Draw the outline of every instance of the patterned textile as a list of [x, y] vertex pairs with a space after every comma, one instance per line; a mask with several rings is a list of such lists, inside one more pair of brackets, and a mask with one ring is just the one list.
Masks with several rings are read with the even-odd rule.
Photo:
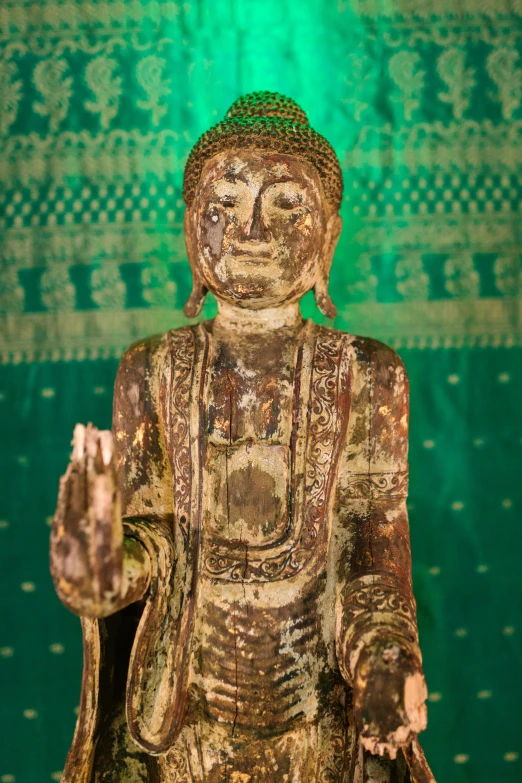
[[[112, 388], [118, 356], [135, 338], [185, 323], [180, 309], [191, 288], [182, 235], [182, 169], [191, 146], [240, 94], [259, 89], [279, 91], [296, 99], [341, 158], [345, 177], [344, 230], [333, 267], [331, 291], [340, 311], [336, 326], [384, 340], [400, 351], [411, 377], [411, 514], [415, 585], [429, 691], [429, 727], [422, 741], [439, 782], [522, 780], [520, 649], [522, 598], [520, 568], [522, 481], [520, 216], [522, 177], [522, 0], [42, 0], [2, 0], [0, 7], [0, 422], [2, 436], [0, 511], [2, 610], [0, 625], [0, 783], [38, 783], [58, 779], [72, 735], [81, 677], [80, 626], [54, 595], [48, 571], [48, 523], [56, 501], [58, 476], [65, 470], [73, 424], [79, 420], [109, 427]], [[305, 314], [317, 314], [307, 296]]]

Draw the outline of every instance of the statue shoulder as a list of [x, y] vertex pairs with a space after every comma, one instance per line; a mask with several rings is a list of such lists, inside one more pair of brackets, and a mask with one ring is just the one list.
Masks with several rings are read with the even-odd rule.
[[117, 370], [114, 389], [114, 403], [113, 416], [121, 418], [122, 413], [128, 419], [132, 414], [136, 417], [145, 415], [146, 408], [154, 407], [153, 401], [157, 396], [158, 363], [162, 354], [162, 348], [166, 340], [166, 335], [158, 334], [136, 341], [127, 348], [121, 357]]
[[163, 333], [154, 335], [140, 339], [130, 345], [124, 352], [121, 357], [118, 369], [118, 373], [129, 371], [134, 371], [144, 375], [146, 370], [151, 364], [163, 351], [167, 345], [169, 333]]
[[124, 352], [121, 357], [118, 369], [118, 374], [129, 372], [139, 373], [144, 379], [153, 368], [159, 368], [169, 355], [175, 343], [188, 339], [194, 328], [190, 326], [184, 326], [169, 331], [142, 338], [131, 344]]
[[382, 342], [373, 338], [353, 334], [336, 329], [332, 330], [343, 335], [350, 350], [352, 371], [351, 376], [351, 383], [357, 388], [368, 387], [368, 395], [372, 386], [371, 396], [376, 403], [393, 388], [395, 392], [408, 397], [409, 393], [409, 383], [406, 369], [402, 359], [394, 349]]
[[157, 397], [161, 379], [167, 376], [173, 365], [188, 365], [192, 360], [192, 348], [197, 328], [193, 326], [184, 326], [166, 332], [140, 339], [129, 346], [124, 352], [119, 363], [116, 379], [116, 394], [120, 390], [127, 389], [132, 385], [136, 390]]
[[382, 342], [373, 338], [356, 335], [348, 335], [351, 339], [351, 343], [353, 350], [354, 359], [359, 365], [371, 368], [374, 375], [379, 376], [386, 374], [402, 375], [407, 381], [407, 374], [403, 361], [397, 352], [389, 346]]

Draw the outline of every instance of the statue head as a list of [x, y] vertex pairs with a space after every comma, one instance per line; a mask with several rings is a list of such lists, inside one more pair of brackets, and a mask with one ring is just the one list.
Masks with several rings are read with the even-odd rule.
[[333, 317], [336, 311], [327, 291], [331, 263], [341, 228], [339, 212], [342, 195], [342, 176], [337, 156], [329, 143], [311, 128], [304, 112], [295, 102], [276, 93], [258, 92], [242, 97], [233, 104], [223, 121], [213, 127], [198, 140], [187, 161], [184, 177], [185, 237], [193, 278], [193, 290], [185, 308], [186, 316], [198, 315], [208, 290], [219, 299], [245, 308], [259, 309], [299, 300], [308, 290], [314, 290], [318, 307], [325, 316]]

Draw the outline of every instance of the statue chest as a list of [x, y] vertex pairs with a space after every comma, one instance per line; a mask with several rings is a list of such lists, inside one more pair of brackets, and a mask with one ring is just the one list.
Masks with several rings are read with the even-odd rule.
[[250, 369], [231, 357], [218, 352], [209, 371], [210, 375], [203, 483], [203, 533], [207, 540], [215, 539], [225, 546], [227, 541], [236, 546], [239, 542], [247, 546], [268, 546], [275, 543], [283, 537], [290, 523], [288, 495], [289, 491], [290, 447], [292, 424], [292, 382], [293, 368], [284, 352], [267, 368]]
[[323, 567], [327, 551], [338, 459], [347, 424], [349, 405], [350, 346], [344, 335], [316, 327], [309, 321], [294, 339], [274, 340], [268, 345], [227, 345], [201, 327], [172, 332], [171, 362], [164, 371], [165, 428], [174, 481], [174, 502], [183, 590], [187, 589], [197, 570], [204, 579], [244, 583], [267, 583], [290, 579], [300, 573], [307, 579]]

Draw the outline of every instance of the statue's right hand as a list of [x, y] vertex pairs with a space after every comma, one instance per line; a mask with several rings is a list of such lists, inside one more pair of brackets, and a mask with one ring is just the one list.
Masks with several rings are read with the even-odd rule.
[[78, 423], [74, 429], [72, 457], [65, 473], [61, 478], [57, 507], [53, 522], [51, 541], [51, 569], [56, 589], [61, 600], [75, 613], [96, 616], [103, 612], [103, 606], [114, 600], [121, 590], [123, 549], [123, 531], [113, 452], [113, 439], [110, 431], [100, 431], [90, 424], [86, 427]]

